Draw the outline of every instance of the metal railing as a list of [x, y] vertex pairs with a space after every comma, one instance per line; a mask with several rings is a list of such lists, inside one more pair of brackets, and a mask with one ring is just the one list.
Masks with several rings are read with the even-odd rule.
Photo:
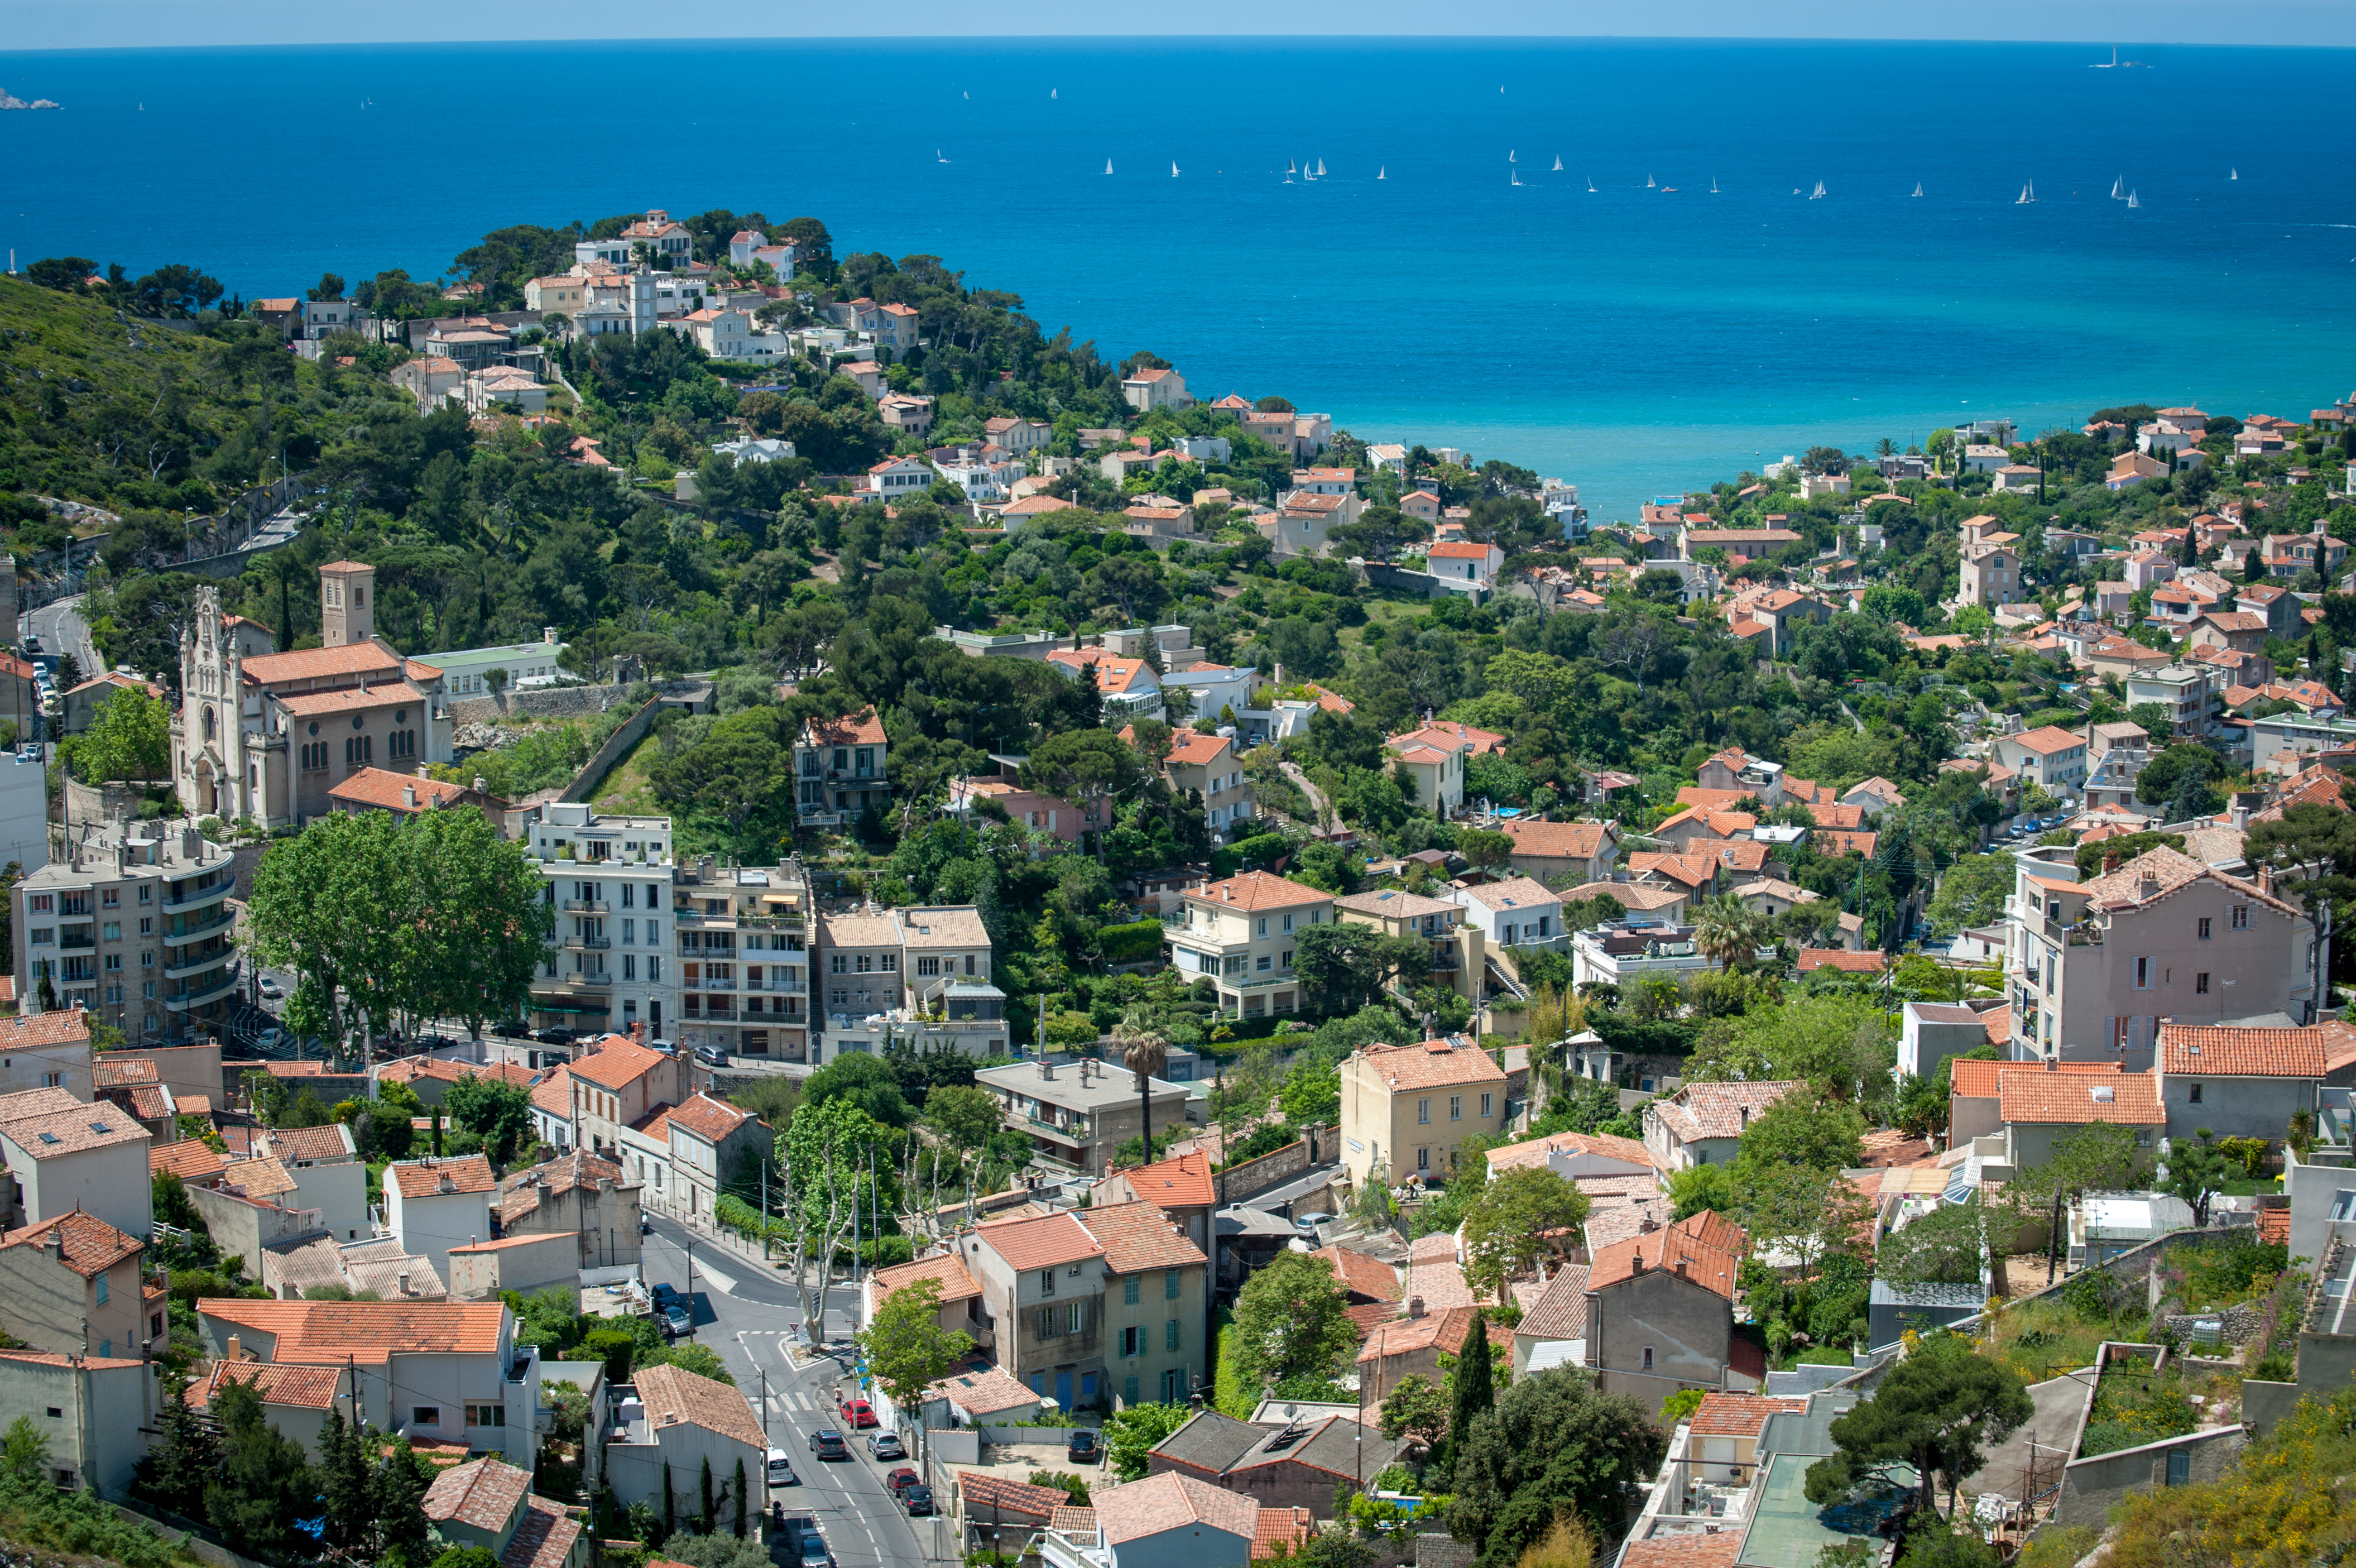
[[562, 902], [562, 908], [568, 913], [606, 913], [609, 908], [607, 902], [602, 899], [567, 899]]
[[176, 897], [168, 897], [162, 901], [162, 908], [166, 910], [185, 908], [216, 901], [227, 897], [233, 888], [233, 879], [224, 879], [217, 882], [213, 886]]

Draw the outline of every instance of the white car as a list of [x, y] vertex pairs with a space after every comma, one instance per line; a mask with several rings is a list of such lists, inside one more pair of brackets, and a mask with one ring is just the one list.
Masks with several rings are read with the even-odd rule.
[[265, 999], [275, 1000], [282, 998], [285, 994], [284, 989], [275, 978], [265, 974], [259, 979], [258, 985], [259, 993]]

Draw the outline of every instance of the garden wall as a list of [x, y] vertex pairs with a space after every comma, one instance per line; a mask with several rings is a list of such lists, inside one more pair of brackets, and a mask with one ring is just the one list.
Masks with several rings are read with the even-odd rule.
[[[625, 699], [628, 687], [623, 684], [583, 684], [538, 689], [451, 700], [445, 704], [455, 725], [495, 723], [520, 716], [547, 717], [577, 717], [603, 713]], [[707, 711], [712, 687], [710, 682], [685, 680], [654, 682], [656, 693], [665, 698], [685, 698], [690, 711]]]
[[2264, 1437], [2296, 1410], [2303, 1396], [2299, 1384], [2245, 1379], [2242, 1385], [2241, 1408], [2243, 1423], [2255, 1436]]
[[2062, 1489], [2050, 1523], [2060, 1528], [2083, 1527], [2101, 1531], [2109, 1522], [2110, 1509], [2130, 1493], [2170, 1485], [2170, 1460], [2179, 1455], [2174, 1485], [2216, 1481], [2231, 1470], [2249, 1440], [2243, 1427], [2238, 1424], [2209, 1429], [2094, 1457], [2071, 1461], [2064, 1467]]
[[708, 682], [690, 687], [675, 694], [664, 693], [649, 699], [638, 711], [622, 724], [594, 753], [558, 798], [565, 802], [588, 800], [612, 768], [645, 737], [665, 709], [676, 707], [690, 712], [709, 711], [713, 689]]
[[1301, 1176], [1323, 1162], [1333, 1142], [1333, 1129], [1320, 1126], [1309, 1129], [1305, 1137], [1253, 1160], [1244, 1161], [1217, 1175], [1222, 1203], [1242, 1202], [1260, 1193]]

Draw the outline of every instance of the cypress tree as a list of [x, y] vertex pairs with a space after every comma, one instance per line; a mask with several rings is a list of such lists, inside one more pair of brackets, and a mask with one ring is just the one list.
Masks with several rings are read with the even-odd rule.
[[[370, 1487], [373, 1494], [375, 1530], [379, 1541], [379, 1562], [398, 1560], [413, 1566], [427, 1563], [431, 1529], [421, 1506], [431, 1481], [423, 1462], [415, 1455], [406, 1438], [397, 1439], [391, 1455], [380, 1466], [372, 1466]], [[369, 1464], [380, 1434], [363, 1429], [360, 1445], [362, 1464]]]
[[1450, 1379], [1453, 1401], [1450, 1434], [1451, 1452], [1460, 1454], [1475, 1417], [1494, 1408], [1494, 1364], [1483, 1310], [1475, 1309], [1467, 1339]]
[[715, 1506], [711, 1466], [707, 1455], [701, 1462], [699, 1487], [701, 1507], [699, 1527], [701, 1533], [707, 1536], [712, 1535], [715, 1520]]
[[736, 1461], [734, 1479], [734, 1532], [738, 1539], [745, 1538], [747, 1525], [747, 1479], [744, 1462], [740, 1455]]
[[662, 1474], [663, 1510], [663, 1529], [666, 1539], [676, 1529], [676, 1512], [669, 1461], [666, 1459], [663, 1464]]

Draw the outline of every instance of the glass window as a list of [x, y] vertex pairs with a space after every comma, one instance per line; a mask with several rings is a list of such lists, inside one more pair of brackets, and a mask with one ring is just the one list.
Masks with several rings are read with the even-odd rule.
[[1181, 1292], [1181, 1271], [1175, 1267], [1165, 1269], [1165, 1299], [1174, 1300], [1179, 1298]]
[[1430, 1117], [1430, 1101], [1428, 1098], [1419, 1100], [1418, 1105], [1418, 1123], [1429, 1123]]
[[1165, 1351], [1178, 1351], [1181, 1348], [1181, 1321], [1177, 1319], [1169, 1319], [1165, 1325]]

